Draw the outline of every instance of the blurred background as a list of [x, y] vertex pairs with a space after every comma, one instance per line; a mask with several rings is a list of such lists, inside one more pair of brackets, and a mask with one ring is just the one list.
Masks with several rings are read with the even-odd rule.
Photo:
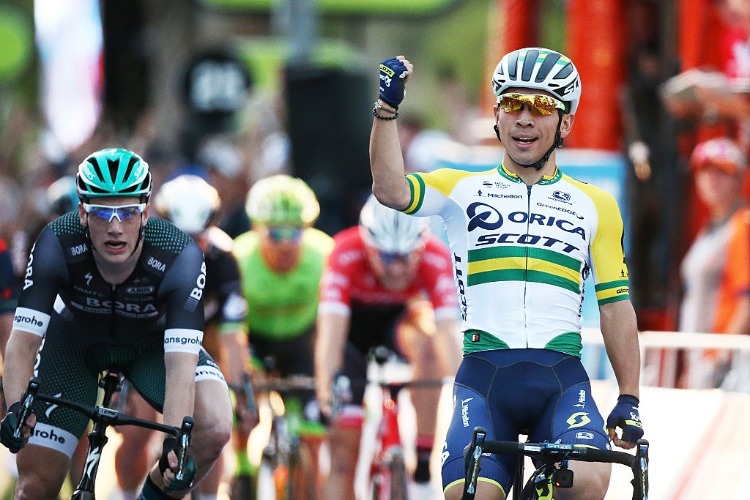
[[76, 164], [92, 150], [114, 143], [140, 152], [154, 168], [158, 184], [178, 169], [201, 168], [215, 171], [219, 180], [230, 180], [224, 203], [241, 198], [256, 179], [282, 170], [306, 179], [321, 199], [324, 211], [318, 226], [331, 233], [354, 222], [362, 197], [370, 187], [367, 148], [378, 61], [402, 53], [417, 65], [402, 112], [403, 140], [413, 169], [433, 169], [442, 159], [456, 165], [495, 163], [499, 156], [489, 120], [493, 106], [488, 77], [502, 53], [522, 46], [539, 45], [562, 51], [574, 60], [582, 76], [584, 93], [573, 134], [566, 142], [567, 149], [596, 155], [572, 155], [571, 164], [594, 162], [619, 195], [629, 231], [627, 242], [634, 302], [644, 329], [674, 329], [680, 287], [677, 276], [678, 261], [701, 222], [703, 211], [692, 196], [686, 163], [691, 147], [701, 138], [737, 128], [737, 119], [698, 113], [678, 117], [668, 111], [658, 93], [664, 81], [685, 70], [708, 65], [723, 71], [735, 57], [730, 42], [738, 36], [740, 17], [726, 14], [727, 5], [738, 0], [597, 0], [137, 0], [3, 0], [0, 11], [0, 234], [11, 242], [14, 233], [44, 217], [42, 190], [60, 176], [74, 173]]
[[[233, 237], [245, 230], [244, 201], [249, 186], [262, 177], [283, 171], [305, 179], [318, 195], [323, 210], [317, 227], [331, 234], [356, 222], [358, 211], [370, 187], [368, 148], [372, 101], [377, 97], [377, 63], [402, 53], [416, 65], [399, 121], [408, 168], [425, 171], [443, 166], [472, 169], [499, 164], [502, 154], [492, 131], [491, 73], [503, 53], [525, 46], [547, 46], [572, 58], [582, 76], [583, 96], [573, 131], [557, 159], [565, 172], [605, 187], [617, 196], [626, 224], [626, 248], [633, 300], [642, 331], [677, 331], [682, 288], [678, 266], [708, 215], [695, 193], [688, 159], [696, 144], [712, 137], [731, 136], [747, 154], [750, 144], [748, 97], [750, 90], [750, 0], [23, 0], [2, 0], [0, 7], [0, 236], [10, 243], [19, 274], [25, 268], [28, 246], [51, 213], [46, 188], [62, 176], [73, 175], [79, 162], [92, 151], [112, 145], [128, 147], [141, 154], [152, 167], [157, 186], [177, 173], [198, 171], [218, 187], [223, 201], [220, 226]], [[658, 349], [675, 349], [653, 340], [659, 364], [665, 360]], [[583, 314], [588, 326], [596, 328], [597, 314]], [[651, 381], [664, 385], [662, 365]], [[664, 396], [648, 393], [652, 402]], [[750, 192], [745, 174], [743, 192]], [[737, 349], [747, 354], [746, 342]]]

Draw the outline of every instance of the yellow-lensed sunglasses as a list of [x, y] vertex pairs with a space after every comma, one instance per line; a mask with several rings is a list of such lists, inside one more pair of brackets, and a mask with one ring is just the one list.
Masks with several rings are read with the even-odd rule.
[[551, 96], [542, 94], [531, 94], [507, 93], [499, 96], [498, 107], [507, 113], [516, 112], [520, 111], [524, 105], [528, 105], [530, 111], [534, 114], [546, 116], [554, 113], [558, 109], [565, 111], [566, 107], [565, 103]]

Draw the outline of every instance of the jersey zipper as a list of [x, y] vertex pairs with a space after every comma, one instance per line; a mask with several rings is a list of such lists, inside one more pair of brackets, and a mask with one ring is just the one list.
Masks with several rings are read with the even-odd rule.
[[[524, 332], [526, 343], [526, 348], [529, 348], [528, 329], [528, 316], [527, 318], [528, 310], [527, 304], [528, 284], [529, 260], [529, 247], [528, 244], [525, 248], [525, 265], [524, 288], [524, 295], [523, 299], [524, 305], [523, 311], [524, 321]], [[531, 195], [532, 185], [526, 185], [527, 191], [527, 209], [526, 232], [528, 235], [530, 228], [531, 206]]]
[[111, 292], [110, 301], [111, 305], [110, 324], [110, 337], [116, 337], [116, 293], [117, 285], [112, 284], [111, 287]]

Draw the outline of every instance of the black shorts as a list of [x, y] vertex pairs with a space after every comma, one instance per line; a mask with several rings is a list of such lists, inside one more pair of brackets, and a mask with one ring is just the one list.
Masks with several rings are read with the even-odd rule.
[[[54, 312], [37, 358], [34, 373], [41, 381], [40, 392], [55, 395], [87, 405], [95, 405], [98, 395], [98, 383], [99, 373], [104, 370], [114, 370], [122, 373], [151, 406], [161, 412], [165, 394], [165, 374], [163, 339], [158, 336], [146, 342], [142, 336], [136, 340], [124, 338], [110, 338], [88, 335], [72, 321], [63, 318]], [[79, 439], [89, 423], [87, 417], [75, 411], [39, 401], [34, 408], [38, 421], [29, 443], [55, 449], [71, 457]], [[224, 381], [224, 377], [216, 364], [206, 351], [200, 350], [195, 382], [206, 379]]]

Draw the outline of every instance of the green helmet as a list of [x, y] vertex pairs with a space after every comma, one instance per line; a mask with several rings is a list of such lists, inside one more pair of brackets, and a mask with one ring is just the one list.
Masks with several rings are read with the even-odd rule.
[[79, 165], [77, 177], [77, 190], [79, 198], [85, 202], [91, 198], [119, 196], [135, 196], [140, 198], [142, 202], [146, 202], [150, 197], [152, 186], [152, 180], [148, 164], [137, 154], [129, 150], [121, 148], [110, 148], [100, 150], [90, 155]]
[[275, 175], [257, 181], [249, 191], [245, 205], [248, 216], [252, 222], [267, 225], [305, 225], [312, 224], [320, 214], [320, 206], [313, 191], [303, 180], [286, 175]]

